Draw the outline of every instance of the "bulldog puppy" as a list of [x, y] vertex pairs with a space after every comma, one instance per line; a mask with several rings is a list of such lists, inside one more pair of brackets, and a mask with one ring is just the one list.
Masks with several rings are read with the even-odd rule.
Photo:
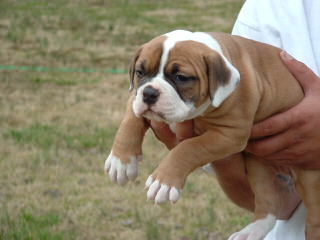
[[[226, 34], [194, 32], [178, 30], [157, 37], [144, 45], [136, 52], [130, 71], [130, 77], [132, 94], [128, 101], [126, 113], [117, 133], [110, 154], [105, 163], [105, 170], [112, 180], [121, 185], [136, 178], [138, 170], [138, 164], [142, 157], [141, 147], [144, 135], [149, 126], [147, 118], [165, 122], [174, 130], [175, 123], [190, 119], [194, 120], [195, 132], [199, 136], [185, 140], [172, 149], [146, 181], [147, 197], [160, 204], [167, 201], [176, 202], [188, 176], [195, 168], [211, 163], [215, 166], [215, 161], [233, 155], [237, 162], [244, 166], [254, 197], [254, 222], [231, 236], [229, 240], [261, 240], [274, 226], [278, 213], [286, 206], [288, 199], [294, 193], [280, 194], [275, 183], [276, 175], [283, 172], [293, 177], [297, 189], [308, 210], [306, 229], [306, 239], [311, 240], [320, 239], [320, 173], [316, 171], [307, 171], [300, 169], [278, 168], [262, 164], [259, 160], [243, 152], [248, 142], [252, 125], [275, 114], [286, 110], [298, 103], [303, 97], [303, 92], [298, 83], [283, 64], [279, 57], [280, 50], [274, 47], [240, 37]], [[218, 179], [227, 194], [231, 195], [230, 185], [223, 181], [223, 172], [216, 168]], [[231, 199], [244, 207], [245, 200], [233, 198]]]

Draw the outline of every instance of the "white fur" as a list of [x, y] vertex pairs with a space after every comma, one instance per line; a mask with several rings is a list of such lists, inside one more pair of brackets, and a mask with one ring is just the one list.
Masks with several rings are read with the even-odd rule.
[[118, 183], [119, 185], [123, 185], [127, 183], [129, 180], [133, 180], [137, 177], [138, 173], [138, 164], [140, 160], [141, 162], [142, 156], [132, 156], [130, 160], [131, 160], [129, 164], [123, 164], [121, 160], [113, 155], [112, 150], [105, 162], [105, 168], [104, 166], [105, 171], [109, 176], [112, 181]]
[[169, 201], [172, 203], [176, 203], [178, 201], [180, 194], [180, 190], [174, 187], [171, 187], [169, 194]]
[[157, 193], [160, 188], [160, 184], [159, 180], [155, 180], [157, 181], [153, 181], [150, 186], [147, 193], [147, 199], [152, 200], [155, 198]]
[[263, 240], [265, 236], [269, 233], [274, 226], [276, 222], [276, 218], [274, 215], [268, 214], [264, 219], [260, 219], [248, 225], [243, 229], [242, 230], [231, 235], [228, 239], [229, 240]]
[[146, 188], [149, 188], [153, 181], [153, 179], [151, 175], [150, 175], [147, 180], [145, 184]]
[[154, 200], [156, 204], [160, 204], [169, 201], [173, 203], [175, 203], [179, 198], [180, 192], [177, 188], [168, 186], [168, 185], [159, 183], [159, 180], [155, 180], [150, 176], [149, 176], [146, 182], [146, 187], [148, 190], [147, 195], [147, 199], [150, 200]]

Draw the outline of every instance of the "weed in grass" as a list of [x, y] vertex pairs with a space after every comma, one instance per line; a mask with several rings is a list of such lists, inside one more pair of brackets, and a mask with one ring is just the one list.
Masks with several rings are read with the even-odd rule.
[[134, 210], [134, 218], [137, 225], [137, 226], [141, 227], [143, 219], [143, 215], [142, 217], [137, 207], [135, 207]]
[[8, 131], [4, 134], [4, 137], [9, 138], [9, 137], [16, 141], [17, 143], [22, 144], [31, 144], [39, 147], [43, 149], [48, 149], [52, 147], [56, 138], [58, 137], [59, 133], [58, 133], [56, 128], [52, 126], [45, 125], [39, 124], [33, 124], [33, 125], [27, 128], [19, 129], [12, 129]]
[[83, 149], [97, 148], [98, 150], [102, 151], [106, 149], [106, 146], [110, 146], [111, 143], [115, 133], [116, 129], [115, 127], [110, 127], [108, 128], [98, 128], [90, 129], [91, 131], [86, 130], [88, 131], [80, 133], [79, 133], [69, 136], [65, 136], [65, 139], [69, 147], [80, 150]]
[[46, 77], [36, 76], [33, 78], [31, 78], [31, 81], [37, 84], [52, 83], [61, 86], [73, 86], [81, 84], [91, 84], [98, 83], [102, 80], [97, 78], [96, 79], [84, 78], [86, 79], [81, 79], [69, 78], [71, 79], [63, 78], [58, 78]]
[[105, 128], [83, 129], [79, 133], [79, 129], [75, 126], [68, 127], [68, 130], [63, 129], [53, 125], [47, 125], [36, 123], [28, 127], [19, 129], [11, 129], [4, 133], [4, 137], [12, 139], [19, 144], [26, 145], [31, 145], [39, 148], [43, 150], [48, 150], [51, 148], [61, 147], [65, 147], [81, 151], [85, 149], [96, 148], [100, 151], [103, 151], [106, 147], [111, 142], [115, 132], [116, 128], [114, 127]]
[[215, 211], [214, 207], [216, 202], [215, 197], [213, 195], [209, 195], [211, 196], [208, 196], [208, 201], [206, 209], [207, 214], [207, 218], [206, 222], [209, 229], [212, 227], [213, 227], [216, 222], [216, 218]]
[[56, 226], [60, 224], [61, 218], [57, 213], [51, 212], [46, 213], [41, 215], [35, 215], [27, 211], [22, 211], [17, 218], [11, 218], [9, 212], [2, 208], [0, 219], [0, 238], [7, 240], [29, 240], [33, 239], [50, 240], [61, 240], [66, 239], [70, 240], [74, 239], [74, 235], [70, 232], [64, 231], [57, 231]]
[[172, 239], [171, 236], [171, 229], [163, 224], [159, 224], [159, 222], [155, 219], [152, 218], [145, 222], [145, 229], [146, 239], [149, 240], [164, 240], [164, 239], [168, 240]]
[[189, 193], [193, 192], [196, 188], [195, 184], [194, 182], [189, 180], [190, 181], [187, 181], [184, 187], [184, 191], [185, 193]]
[[203, 229], [208, 230], [211, 228], [213, 228], [216, 222], [215, 207], [215, 200], [214, 196], [209, 195], [207, 198], [207, 202], [203, 212], [201, 215], [197, 217], [197, 226], [199, 229]]
[[10, 27], [6, 35], [7, 40], [8, 40], [14, 43], [15, 44], [21, 44], [25, 35], [25, 30], [20, 30], [16, 23], [14, 21], [10, 26]]

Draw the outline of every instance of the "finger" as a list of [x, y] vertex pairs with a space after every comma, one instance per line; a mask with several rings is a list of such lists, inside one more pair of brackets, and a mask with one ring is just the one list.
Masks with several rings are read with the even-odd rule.
[[319, 164], [317, 165], [310, 161], [304, 161], [300, 158], [297, 158], [297, 153], [294, 151], [290, 149], [285, 149], [287, 150], [282, 150], [276, 153], [269, 156], [263, 158], [262, 160], [267, 163], [271, 163], [274, 165], [290, 167], [297, 167], [301, 168], [314, 170], [315, 166], [319, 167]]
[[271, 160], [274, 164], [277, 164], [289, 166], [292, 166], [300, 163], [297, 161], [299, 160], [295, 159], [296, 155], [294, 151], [293, 152], [291, 148], [287, 148], [279, 151], [275, 153], [263, 158], [263, 160], [265, 160], [269, 162], [269, 164]]
[[278, 152], [288, 148], [288, 147], [302, 142], [303, 140], [303, 135], [302, 137], [294, 127], [293, 129], [289, 129], [289, 130], [284, 132], [261, 140], [257, 140], [249, 142], [248, 147], [247, 145], [246, 151], [257, 156], [266, 158], [267, 157]]
[[315, 159], [310, 151], [306, 151], [307, 147], [303, 143], [301, 144], [291, 145], [289, 148], [281, 150], [264, 158], [264, 160], [266, 160], [270, 162], [270, 160], [274, 162], [275, 164], [279, 164], [289, 166], [296, 166], [305, 169], [314, 170], [318, 170], [320, 167], [320, 163], [318, 159]]
[[251, 133], [250, 138], [258, 138], [270, 136], [275, 134], [280, 133], [290, 128], [293, 123], [294, 118], [295, 114], [295, 108], [292, 108], [287, 111], [273, 116], [261, 122], [254, 124], [251, 130]]
[[289, 70], [299, 82], [301, 85], [306, 95], [309, 92], [314, 90], [314, 85], [318, 82], [320, 81], [319, 77], [309, 68], [303, 63], [295, 59], [285, 51], [281, 51], [280, 55], [283, 61]]
[[180, 142], [188, 138], [190, 138], [194, 136], [194, 125], [192, 120], [188, 120], [177, 124], [176, 129], [176, 135], [178, 142]]

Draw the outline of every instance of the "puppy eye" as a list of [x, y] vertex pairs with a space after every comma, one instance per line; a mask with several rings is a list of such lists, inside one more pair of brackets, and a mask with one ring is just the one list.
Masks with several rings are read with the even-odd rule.
[[178, 73], [175, 77], [175, 80], [179, 82], [186, 82], [190, 80], [192, 78], [179, 74]]
[[147, 74], [142, 70], [137, 70], [135, 71], [138, 78], [141, 78]]

